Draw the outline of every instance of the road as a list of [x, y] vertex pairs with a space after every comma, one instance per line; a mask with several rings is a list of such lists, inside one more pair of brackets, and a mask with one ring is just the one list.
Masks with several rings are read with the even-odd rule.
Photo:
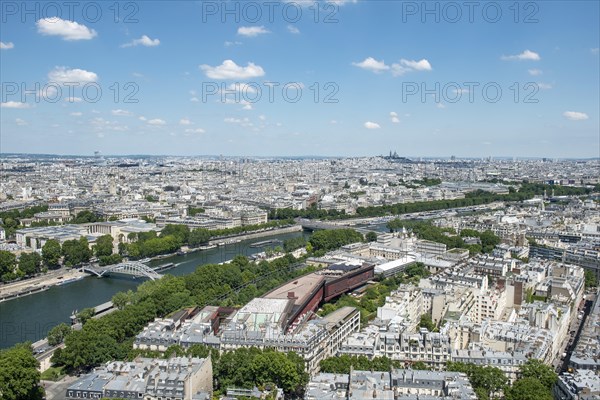
[[[557, 372], [563, 372], [567, 371], [572, 353], [576, 346], [588, 315], [591, 311], [593, 303], [596, 295], [591, 294], [584, 296], [585, 304], [583, 310], [584, 314], [581, 320], [579, 320], [576, 315], [570, 326], [570, 331], [575, 333], [568, 336], [569, 339], [565, 349], [566, 356], [559, 365], [554, 365]], [[575, 309], [573, 313], [578, 314], [578, 309]]]

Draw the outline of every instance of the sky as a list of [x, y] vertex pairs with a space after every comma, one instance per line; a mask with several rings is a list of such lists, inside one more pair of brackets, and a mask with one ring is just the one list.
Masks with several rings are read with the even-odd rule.
[[0, 56], [0, 152], [92, 155], [96, 150], [103, 154], [266, 156], [366, 156], [386, 154], [392, 149], [402, 156], [465, 157], [495, 156], [577, 158], [600, 157], [599, 92], [600, 1], [413, 1], [342, 0], [330, 1], [245, 1], [31, 2], [1, 2]]

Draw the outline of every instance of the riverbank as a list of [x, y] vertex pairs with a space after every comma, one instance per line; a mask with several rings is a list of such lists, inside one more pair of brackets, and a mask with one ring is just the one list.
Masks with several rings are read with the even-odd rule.
[[76, 281], [84, 278], [87, 274], [77, 269], [68, 269], [62, 268], [59, 270], [53, 271], [41, 276], [36, 277], [17, 282], [11, 283], [4, 285], [0, 288], [0, 302], [6, 301], [41, 292], [46, 290], [53, 286], [59, 285]]
[[[146, 280], [116, 274], [108, 278], [98, 279], [90, 275], [78, 281], [66, 285], [50, 287], [48, 290], [0, 303], [1, 322], [0, 327], [0, 349], [9, 347], [17, 343], [28, 341], [35, 342], [47, 336], [49, 330], [60, 323], [70, 324], [70, 317], [74, 311], [97, 306], [111, 300], [115, 293], [133, 290]], [[146, 264], [152, 268], [169, 263], [173, 263], [174, 267], [164, 272], [171, 275], [178, 276], [187, 275], [208, 264], [218, 264], [234, 258], [239, 255], [250, 257], [263, 250], [249, 246], [253, 243], [264, 239], [250, 239], [237, 243], [215, 247], [183, 255], [176, 254], [157, 260], [150, 261]], [[278, 239], [282, 241], [300, 236], [308, 237], [308, 233], [300, 231], [289, 233], [283, 233], [270, 231], [273, 239]]]
[[[64, 267], [58, 270], [51, 271], [46, 274], [32, 278], [0, 286], [0, 302], [8, 301], [14, 299], [44, 291], [52, 287], [84, 278], [88, 275], [78, 269], [68, 269]], [[260, 231], [242, 234], [216, 238], [210, 241], [208, 246], [220, 246], [251, 239], [302, 231], [300, 224], [281, 228], [276, 228]], [[149, 260], [161, 260], [173, 256], [178, 253], [173, 253], [155, 256]], [[211, 247], [204, 246], [197, 248], [192, 248], [184, 253], [207, 250]]]
[[295, 225], [281, 228], [275, 228], [267, 230], [237, 235], [216, 238], [209, 241], [209, 245], [218, 245], [234, 243], [233, 241], [239, 241], [252, 239], [259, 238], [281, 234], [299, 232], [303, 229], [301, 225]]

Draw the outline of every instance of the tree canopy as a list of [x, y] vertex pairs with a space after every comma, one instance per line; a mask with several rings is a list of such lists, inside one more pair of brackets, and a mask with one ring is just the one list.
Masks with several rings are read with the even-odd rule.
[[62, 254], [64, 257], [64, 264], [67, 266], [76, 266], [82, 263], [87, 262], [91, 259], [92, 252], [89, 247], [89, 243], [85, 237], [82, 237], [78, 240], [68, 240], [63, 243], [62, 248]]
[[42, 248], [42, 257], [45, 264], [48, 268], [53, 269], [58, 267], [62, 252], [60, 243], [57, 240], [51, 239], [46, 241]]
[[529, 359], [526, 363], [520, 366], [520, 374], [522, 378], [534, 378], [540, 381], [547, 389], [551, 389], [558, 379], [558, 376], [554, 370], [549, 366], [537, 359]]
[[322, 230], [314, 232], [309, 241], [315, 251], [323, 250], [324, 251], [328, 251], [351, 243], [362, 242], [364, 239], [362, 235], [353, 229], [335, 229], [333, 230]]
[[40, 400], [43, 396], [43, 389], [39, 386], [40, 374], [37, 368], [39, 364], [33, 355], [31, 347], [29, 343], [22, 343], [5, 350], [0, 350], [0, 398], [4, 400]]

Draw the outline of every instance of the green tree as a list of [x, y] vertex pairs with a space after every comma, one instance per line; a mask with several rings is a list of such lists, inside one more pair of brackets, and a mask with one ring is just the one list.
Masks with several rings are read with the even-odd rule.
[[89, 320], [95, 315], [95, 309], [93, 308], [85, 308], [77, 313], [76, 316], [78, 321], [82, 324], [84, 324]]
[[113, 237], [109, 234], [101, 236], [97, 239], [94, 246], [94, 250], [97, 257], [107, 256], [111, 256], [113, 252]]
[[534, 377], [527, 377], [516, 381], [511, 387], [505, 390], [505, 400], [552, 400], [553, 396], [551, 392], [544, 384]]
[[26, 344], [19, 344], [11, 348], [0, 351], [0, 399], [5, 400], [40, 400], [43, 396], [43, 389], [39, 386], [40, 374], [37, 368], [39, 364], [33, 355], [31, 347], [28, 343]]
[[119, 254], [111, 254], [113, 255], [105, 256], [100, 256], [99, 259], [99, 265], [102, 266], [116, 264], [120, 263], [122, 260], [122, 256]]
[[47, 336], [49, 346], [55, 346], [63, 342], [65, 338], [71, 331], [71, 327], [65, 323], [61, 323], [50, 330]]
[[190, 231], [189, 227], [185, 225], [175, 224], [168, 224], [162, 229], [161, 233], [161, 237], [170, 236], [176, 237], [180, 244], [180, 246], [187, 243], [190, 235]]
[[205, 212], [205, 209], [200, 207], [195, 207], [189, 206], [188, 209], [188, 215], [193, 216], [198, 215], [196, 214], [201, 214]]
[[64, 257], [64, 262], [66, 266], [75, 266], [90, 260], [92, 253], [89, 247], [88, 240], [84, 237], [82, 237], [78, 240], [68, 240], [63, 243], [62, 248], [62, 253]]
[[374, 231], [369, 231], [365, 236], [365, 240], [368, 242], [373, 242], [377, 241], [377, 233], [373, 232]]
[[130, 297], [127, 293], [123, 292], [118, 292], [113, 296], [111, 300], [114, 306], [121, 310], [131, 301]]
[[418, 361], [413, 363], [412, 362], [411, 368], [415, 370], [430, 370], [430, 368], [422, 361]]
[[286, 253], [287, 252], [291, 252], [295, 250], [306, 246], [306, 241], [304, 237], [300, 236], [294, 238], [288, 239], [283, 242], [283, 247]]
[[32, 275], [36, 273], [40, 272], [41, 265], [42, 261], [42, 257], [36, 252], [31, 253], [24, 253], [20, 255], [19, 262], [19, 269], [26, 275]]
[[594, 288], [598, 286], [598, 280], [597, 280], [595, 272], [590, 270], [585, 270], [585, 287], [588, 288]]
[[490, 398], [493, 393], [499, 392], [505, 389], [508, 381], [503, 371], [498, 368], [488, 366], [484, 367], [469, 363], [453, 362], [449, 362], [447, 365], [447, 370], [465, 373], [469, 378], [470, 381], [480, 400], [485, 400]]
[[[16, 265], [16, 257], [13, 253], [4, 250], [0, 250], [0, 278], [5, 276], [9, 277], [13, 272]], [[4, 278], [1, 279], [5, 280]], [[5, 279], [8, 280], [10, 279]]]
[[46, 241], [42, 248], [42, 257], [45, 264], [48, 268], [53, 269], [58, 268], [60, 259], [62, 252], [61, 245], [57, 240], [51, 239]]
[[351, 243], [362, 242], [364, 237], [359, 233], [352, 229], [335, 229], [333, 230], [323, 230], [313, 233], [309, 241], [314, 250], [323, 250], [328, 251]]
[[83, 329], [79, 331], [72, 331], [65, 339], [65, 346], [60, 353], [60, 361], [68, 370], [81, 371], [101, 364], [112, 359], [120, 357], [119, 351], [119, 347], [115, 339], [105, 332], [99, 329]]
[[497, 244], [498, 245], [501, 241], [501, 239], [492, 232], [488, 230], [483, 232], [479, 235], [479, 237], [482, 243], [482, 247], [484, 252], [487, 253], [491, 253]]
[[546, 388], [551, 389], [558, 379], [558, 376], [552, 368], [544, 363], [537, 359], [529, 359], [526, 363], [520, 366], [520, 373], [522, 378], [534, 378], [540, 381]]
[[196, 228], [189, 233], [189, 246], [197, 246], [205, 244], [211, 239], [211, 233], [208, 229], [200, 228]]
[[421, 328], [425, 328], [431, 332], [433, 332], [436, 328], [435, 324], [434, 324], [430, 315], [428, 314], [422, 314], [420, 318], [419, 327]]
[[405, 268], [404, 272], [407, 276], [409, 278], [425, 278], [431, 275], [430, 274], [430, 273], [425, 265], [422, 263], [417, 262], [417, 263], [412, 264]]
[[89, 210], [85, 210], [80, 212], [70, 221], [70, 223], [75, 224], [80, 224], [97, 222], [103, 220], [100, 216]]

